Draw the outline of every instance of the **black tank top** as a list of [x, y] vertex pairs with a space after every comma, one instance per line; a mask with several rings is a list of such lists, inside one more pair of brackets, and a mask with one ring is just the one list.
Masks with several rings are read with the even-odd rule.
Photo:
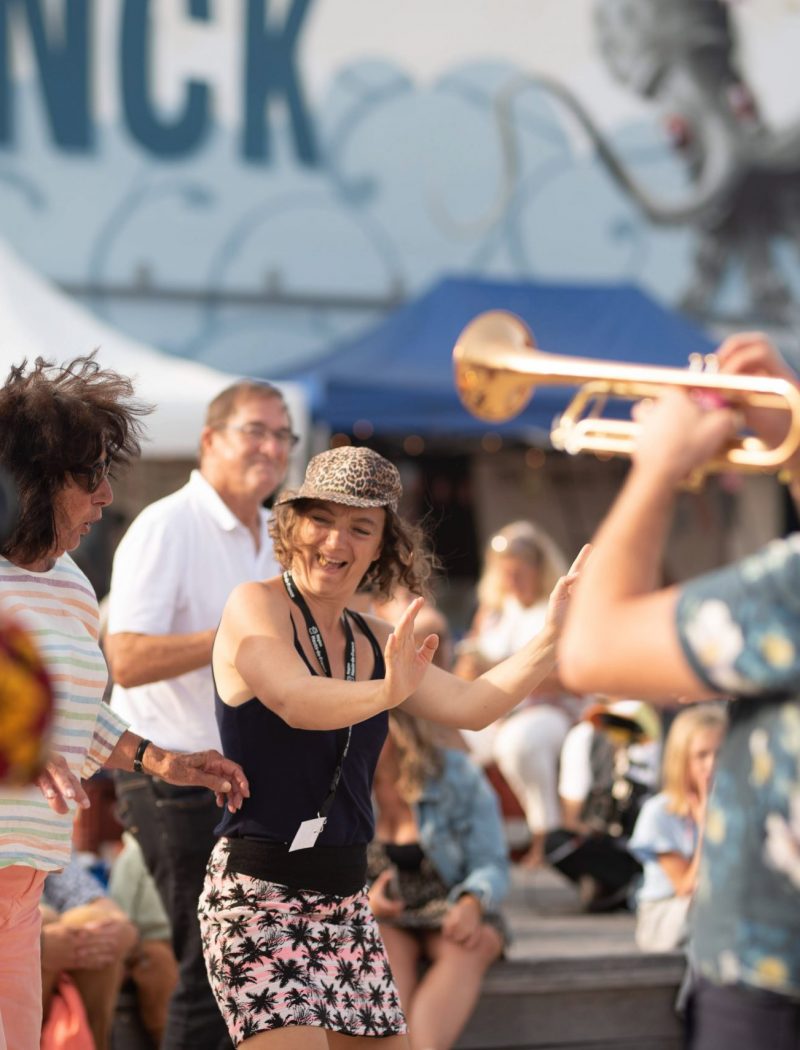
[[[250, 783], [251, 795], [235, 814], [226, 810], [215, 832], [219, 835], [233, 837], [251, 836], [276, 843], [290, 843], [302, 821], [314, 817], [328, 793], [340, 750], [340, 730], [305, 730], [291, 727], [255, 697], [235, 707], [223, 704], [215, 685], [215, 708], [224, 754], [241, 765]], [[332, 809], [317, 844], [324, 846], [366, 845], [374, 836], [374, 820], [371, 795], [374, 770], [388, 731], [388, 712], [382, 712], [353, 726], [351, 742]], [[347, 615], [369, 640], [375, 660], [371, 680], [385, 678], [385, 666], [381, 647], [361, 615], [348, 610]], [[292, 619], [295, 648], [313, 676], [318, 674], [304, 653]]]

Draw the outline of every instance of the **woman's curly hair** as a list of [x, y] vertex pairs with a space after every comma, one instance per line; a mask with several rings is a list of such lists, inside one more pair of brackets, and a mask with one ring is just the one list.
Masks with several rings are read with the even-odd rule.
[[0, 392], [0, 464], [11, 475], [17, 490], [18, 514], [15, 526], [0, 548], [0, 553], [16, 563], [27, 564], [46, 556], [57, 544], [53, 501], [72, 471], [90, 468], [105, 455], [120, 466], [139, 454], [143, 417], [151, 408], [135, 399], [131, 380], [100, 366], [92, 353], [59, 366], [38, 357], [30, 369], [26, 360], [12, 368]]
[[[424, 531], [421, 527], [406, 520], [388, 508], [384, 508], [386, 517], [380, 555], [367, 571], [360, 584], [360, 589], [366, 589], [383, 598], [389, 598], [398, 587], [405, 587], [414, 594], [426, 596], [430, 594], [430, 580], [439, 563], [427, 543]], [[301, 517], [319, 501], [308, 499], [299, 499], [275, 506], [270, 528], [276, 558], [284, 569], [289, 569], [298, 547], [296, 536]]]

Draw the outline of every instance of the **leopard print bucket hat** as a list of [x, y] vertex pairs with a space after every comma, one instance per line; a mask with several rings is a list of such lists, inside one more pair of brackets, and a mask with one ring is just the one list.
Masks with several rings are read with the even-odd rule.
[[402, 492], [400, 476], [396, 467], [381, 455], [366, 447], [342, 446], [321, 453], [313, 457], [308, 464], [303, 482], [299, 489], [281, 494], [275, 502], [279, 505], [302, 499], [322, 500], [355, 507], [387, 507], [396, 512]]

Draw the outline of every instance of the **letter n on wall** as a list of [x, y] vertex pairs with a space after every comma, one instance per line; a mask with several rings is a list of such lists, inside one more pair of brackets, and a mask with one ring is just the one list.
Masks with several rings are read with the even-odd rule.
[[91, 10], [90, 0], [62, 0], [59, 10], [45, 0], [0, 0], [0, 143], [7, 144], [14, 139], [14, 100], [15, 86], [12, 78], [11, 25], [26, 27], [30, 38], [42, 97], [51, 134], [55, 142], [64, 150], [87, 151], [93, 145], [94, 131], [90, 105], [90, 83], [89, 26]]

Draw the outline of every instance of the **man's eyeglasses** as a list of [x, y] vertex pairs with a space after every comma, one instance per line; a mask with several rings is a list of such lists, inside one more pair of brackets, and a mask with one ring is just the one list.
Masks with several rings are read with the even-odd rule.
[[109, 457], [101, 460], [89, 467], [76, 467], [70, 468], [70, 473], [85, 479], [85, 485], [86, 489], [90, 494], [95, 492], [108, 476], [113, 464], [113, 458]]
[[273, 429], [259, 423], [254, 422], [238, 425], [227, 424], [218, 429], [236, 430], [254, 443], [261, 444], [268, 438], [272, 438], [279, 446], [288, 449], [294, 448], [299, 442], [299, 436], [287, 428]]

